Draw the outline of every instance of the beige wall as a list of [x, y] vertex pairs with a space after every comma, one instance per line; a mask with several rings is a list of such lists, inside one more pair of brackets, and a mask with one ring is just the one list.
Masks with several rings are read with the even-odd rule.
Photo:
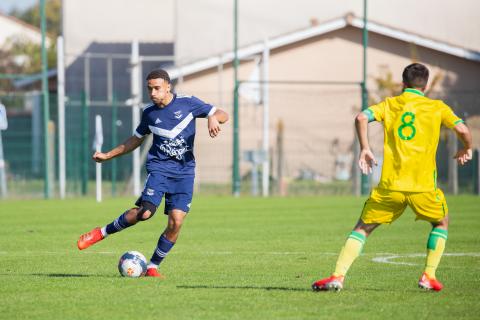
[[[392, 27], [475, 50], [480, 51], [480, 2], [476, 0], [451, 1], [447, 0], [404, 0], [400, 1], [368, 0], [368, 15], [369, 19]], [[240, 0], [239, 5], [239, 45], [245, 45], [271, 37], [283, 34], [309, 26], [312, 19], [322, 22], [343, 16], [348, 12], [352, 12], [359, 17], [363, 17], [363, 0], [303, 0], [289, 1], [267, 0]], [[178, 10], [178, 35], [177, 40], [178, 52], [178, 61], [182, 62], [194, 60], [233, 49], [233, 1], [217, 0], [177, 0]]]
[[92, 42], [131, 42], [136, 39], [141, 42], [173, 42], [175, 30], [174, 20], [175, 0], [137, 0], [133, 1], [127, 0], [63, 0], [63, 32], [65, 39], [65, 51], [67, 55], [67, 63], [73, 60], [73, 55], [81, 54]]
[[[285, 137], [286, 175], [294, 179], [302, 169], [312, 170], [318, 173], [325, 179], [332, 179], [335, 173], [335, 161], [339, 155], [350, 155], [354, 136], [353, 125], [353, 117], [360, 110], [361, 104], [359, 87], [348, 85], [339, 86], [278, 84], [270, 86], [270, 145], [275, 151], [276, 127], [279, 120], [283, 120], [285, 127]], [[360, 81], [362, 52], [360, 30], [353, 28], [348, 28], [272, 52], [270, 59], [270, 80], [327, 81]], [[206, 121], [197, 120], [198, 132], [196, 143], [197, 171], [197, 182], [228, 182], [231, 178], [232, 150], [232, 121], [225, 125], [221, 136], [212, 141], [206, 130]], [[480, 82], [476, 80], [480, 71], [480, 63], [476, 63], [423, 48], [415, 48], [420, 61], [429, 66], [434, 74], [440, 72], [445, 74], [437, 89], [446, 92], [450, 90], [479, 91]], [[411, 47], [406, 43], [381, 36], [371, 34], [368, 61], [369, 89], [375, 92], [375, 83], [373, 78], [378, 76], [381, 70], [388, 66], [396, 80], [400, 81], [403, 68], [411, 62]], [[214, 70], [184, 79], [177, 87], [177, 91], [193, 94], [226, 110], [231, 114], [233, 73], [229, 65], [221, 74]], [[255, 106], [251, 103], [242, 100], [240, 111], [240, 143], [242, 151], [261, 147], [262, 125], [262, 107]], [[376, 152], [381, 153], [383, 134], [381, 126], [371, 126], [370, 134]], [[240, 79], [247, 79], [253, 67], [253, 62], [241, 64], [240, 71]], [[241, 169], [242, 175], [246, 174], [250, 168], [249, 163], [242, 162]], [[458, 111], [470, 107], [478, 112], [479, 108], [478, 101], [476, 106], [457, 106]], [[218, 105], [220, 101], [224, 102], [223, 106]]]
[[[81, 52], [93, 41], [110, 42], [114, 41], [129, 42], [135, 39], [155, 42], [172, 41], [176, 42], [176, 52], [178, 65], [233, 49], [233, 1], [217, 0], [100, 0], [63, 0], [63, 28], [66, 40], [66, 53], [77, 54]], [[404, 0], [400, 1], [368, 0], [368, 15], [369, 19], [392, 27], [475, 50], [480, 51], [480, 2], [476, 0], [451, 1], [447, 0]], [[358, 18], [363, 16], [363, 0], [303, 0], [289, 1], [267, 0], [240, 0], [239, 5], [239, 42], [241, 46], [308, 27], [313, 19], [319, 22], [324, 22], [343, 16], [352, 11]]]

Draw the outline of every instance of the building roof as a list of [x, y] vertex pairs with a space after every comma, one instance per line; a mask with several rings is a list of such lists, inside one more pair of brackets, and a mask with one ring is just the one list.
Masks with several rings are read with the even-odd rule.
[[[13, 36], [24, 38], [36, 43], [40, 44], [42, 35], [41, 30], [35, 26], [29, 24], [13, 16], [7, 15], [0, 12], [0, 46], [3, 46], [5, 50], [5, 40]], [[51, 42], [50, 38], [47, 35], [45, 40], [48, 47], [50, 46]]]
[[[357, 28], [362, 29], [364, 24], [363, 19], [356, 17], [350, 13], [345, 16], [307, 28], [269, 39], [265, 42], [256, 43], [239, 49], [237, 53], [239, 61], [260, 53], [264, 50], [266, 45], [271, 50], [302, 41], [334, 31], [350, 26]], [[368, 31], [395, 39], [403, 41], [469, 60], [473, 61], [480, 62], [480, 52], [471, 50], [450, 44], [406, 31], [391, 27], [371, 21], [367, 21], [367, 27]], [[231, 51], [225, 53], [180, 66], [168, 69], [169, 74], [171, 79], [176, 79], [209, 69], [224, 64], [233, 62], [235, 52]]]
[[29, 29], [40, 34], [41, 34], [41, 30], [35, 26], [32, 25], [27, 23], [24, 21], [13, 16], [5, 14], [0, 11], [0, 17], [9, 20], [13, 23], [21, 25], [24, 27]]

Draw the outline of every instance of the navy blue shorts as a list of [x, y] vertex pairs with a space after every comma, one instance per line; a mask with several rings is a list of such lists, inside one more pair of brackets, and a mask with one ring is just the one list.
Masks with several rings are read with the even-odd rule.
[[147, 201], [154, 204], [157, 208], [160, 204], [163, 196], [165, 195], [165, 207], [164, 214], [168, 215], [169, 212], [174, 209], [178, 209], [187, 213], [189, 211], [193, 195], [194, 176], [176, 177], [174, 178], [165, 176], [157, 172], [151, 172], [146, 179], [144, 189], [141, 195], [135, 203], [139, 207], [142, 201]]

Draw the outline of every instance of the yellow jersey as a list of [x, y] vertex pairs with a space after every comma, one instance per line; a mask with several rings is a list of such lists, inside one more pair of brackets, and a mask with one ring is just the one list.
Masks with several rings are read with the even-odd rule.
[[436, 189], [436, 153], [439, 140], [441, 125], [451, 128], [463, 121], [455, 115], [451, 108], [442, 101], [429, 99], [419, 90], [407, 88], [401, 95], [385, 99], [381, 103], [374, 105], [363, 111], [368, 117], [370, 121], [376, 120], [382, 122], [384, 127], [384, 152], [381, 178], [378, 187], [385, 189], [412, 192], [428, 192]]

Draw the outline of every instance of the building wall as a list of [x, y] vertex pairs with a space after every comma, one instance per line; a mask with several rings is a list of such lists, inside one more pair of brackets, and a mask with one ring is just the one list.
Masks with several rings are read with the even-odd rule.
[[84, 0], [80, 1], [72, 0], [63, 0], [63, 32], [65, 39], [66, 63], [73, 61], [75, 55], [82, 53], [92, 42], [131, 42], [136, 39], [140, 42], [173, 42], [175, 33], [174, 16], [175, 9], [174, 0], [138, 0], [134, 1], [124, 0]]
[[[66, 41], [66, 51], [70, 54], [78, 54], [93, 41], [104, 42], [130, 42], [134, 39], [145, 42], [175, 42], [177, 65], [233, 50], [233, 1], [217, 0], [139, 0], [135, 1], [121, 0], [63, 0], [63, 28]], [[406, 0], [400, 1], [368, 0], [368, 15], [369, 19], [386, 25], [475, 50], [480, 51], [480, 2], [476, 0], [462, 0], [461, 3], [447, 0]], [[316, 23], [328, 21], [346, 15], [349, 11], [359, 17], [363, 17], [363, 1], [355, 0], [334, 1], [330, 0], [303, 0], [289, 1], [267, 0], [240, 0], [238, 4], [239, 23], [238, 38], [241, 46], [310, 26], [312, 22]]]
[[[273, 154], [276, 149], [276, 134], [279, 121], [284, 122], [285, 175], [291, 179], [313, 172], [318, 180], [328, 181], [336, 177], [340, 162], [347, 160], [347, 167], [351, 166], [354, 136], [353, 119], [362, 106], [359, 85], [327, 85], [319, 84], [299, 85], [291, 82], [270, 85], [270, 144]], [[313, 39], [273, 51], [270, 58], [270, 80], [303, 81], [362, 81], [362, 59], [361, 30], [349, 27]], [[480, 82], [476, 81], [480, 70], [480, 64], [420, 47], [413, 50], [409, 44], [382, 36], [369, 34], [370, 46], [368, 53], [368, 86], [373, 99], [379, 99], [375, 79], [389, 70], [396, 81], [400, 83], [402, 70], [414, 58], [428, 66], [434, 74], [442, 74], [442, 79], [434, 90], [450, 97], [451, 92], [478, 93]], [[232, 152], [232, 121], [225, 125], [220, 136], [212, 141], [206, 129], [206, 121], [198, 120], [198, 133], [196, 142], [197, 170], [197, 182], [228, 182], [231, 178]], [[195, 95], [204, 100], [223, 108], [232, 114], [233, 75], [231, 66], [226, 66], [223, 71], [213, 70], [185, 78], [177, 85], [176, 90]], [[240, 106], [240, 146], [242, 151], [260, 148], [262, 141], [262, 108], [242, 99]], [[383, 133], [381, 125], [375, 124], [370, 126], [370, 135], [375, 152], [380, 156], [382, 151]], [[471, 105], [452, 105], [459, 115], [465, 110], [479, 114], [480, 99]], [[252, 71], [254, 63], [250, 61], [240, 64], [239, 79], [247, 79]], [[248, 162], [241, 162], [241, 173], [246, 176], [252, 167]], [[273, 169], [278, 160], [273, 157]], [[222, 100], [224, 105], [218, 105]]]
[[[400, 1], [368, 0], [368, 18], [379, 23], [475, 50], [480, 51], [480, 2], [476, 0], [464, 0], [460, 2], [445, 0], [406, 0]], [[352, 12], [359, 17], [363, 17], [363, 1], [355, 0], [334, 1], [330, 0], [303, 0], [289, 1], [267, 0], [240, 0], [238, 4], [238, 38], [241, 46], [262, 40], [267, 37], [276, 36], [309, 26], [312, 21], [322, 22], [343, 16], [348, 12]], [[181, 62], [191, 61], [229, 50], [233, 47], [233, 1], [215, 0], [177, 0], [178, 14], [177, 59]]]

